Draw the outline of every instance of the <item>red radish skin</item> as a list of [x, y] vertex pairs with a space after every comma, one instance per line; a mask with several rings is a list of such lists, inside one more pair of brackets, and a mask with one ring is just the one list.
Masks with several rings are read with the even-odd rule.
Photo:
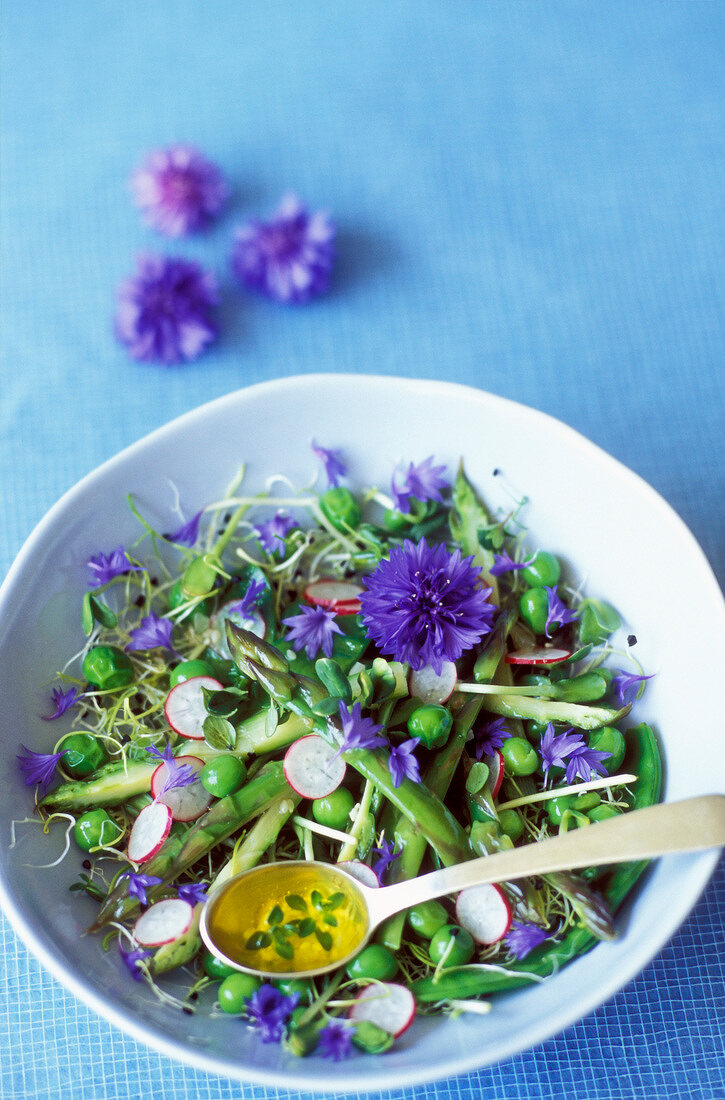
[[136, 921], [133, 929], [134, 937], [141, 947], [156, 947], [172, 942], [189, 931], [193, 920], [193, 908], [190, 903], [178, 898], [172, 898], [159, 901], [150, 906]]
[[381, 886], [380, 880], [371, 867], [361, 861], [355, 860], [340, 861], [337, 865], [338, 869], [345, 872], [365, 885], [372, 888], [377, 888]]
[[432, 666], [428, 665], [416, 671], [411, 672], [409, 678], [409, 686], [411, 695], [427, 704], [441, 704], [446, 702], [450, 697], [457, 683], [457, 673], [455, 663], [448, 661], [444, 661], [440, 673], [436, 673]]
[[558, 664], [572, 656], [572, 651], [554, 647], [534, 647], [510, 652], [505, 655], [505, 662], [511, 665], [546, 666]]
[[499, 750], [495, 750], [493, 755], [484, 759], [489, 767], [489, 781], [491, 792], [491, 796], [494, 800], [499, 793], [504, 777], [505, 768], [503, 755]]
[[197, 676], [182, 682], [173, 687], [167, 697], [165, 705], [165, 716], [170, 727], [182, 737], [192, 740], [204, 741], [203, 723], [207, 715], [202, 692], [202, 687], [213, 691], [222, 690], [223, 686], [217, 679], [207, 676]]
[[512, 918], [511, 908], [507, 899], [501, 889], [496, 884], [484, 884], [466, 889], [459, 894], [456, 903], [456, 922], [467, 931], [477, 943], [489, 945], [499, 942], [510, 929]]
[[138, 864], [145, 862], [154, 856], [162, 846], [170, 831], [173, 819], [172, 810], [162, 802], [154, 802], [141, 809], [132, 827], [127, 847], [127, 854], [129, 861]]
[[346, 764], [331, 746], [321, 737], [315, 734], [311, 734], [296, 741], [288, 748], [283, 761], [283, 768], [286, 780], [296, 793], [303, 797], [312, 799], [326, 797], [340, 786], [346, 771]]
[[397, 1038], [407, 1030], [413, 1022], [416, 1012], [415, 998], [408, 988], [397, 983], [377, 983], [365, 987], [347, 1013], [350, 1018], [357, 1021], [367, 1020], [374, 1023]]
[[[151, 779], [151, 793], [155, 799], [159, 799], [171, 809], [175, 821], [187, 822], [195, 820], [207, 810], [213, 797], [198, 780], [184, 787], [174, 788], [162, 794], [163, 785], [168, 775], [168, 766], [164, 761], [154, 772]], [[197, 756], [185, 755], [176, 758], [177, 765], [190, 765], [197, 774], [206, 763]]]
[[364, 591], [362, 587], [353, 581], [342, 581], [332, 578], [324, 578], [310, 583], [305, 589], [304, 598], [308, 603], [331, 610], [340, 615], [353, 615], [359, 613], [361, 606], [360, 596]]

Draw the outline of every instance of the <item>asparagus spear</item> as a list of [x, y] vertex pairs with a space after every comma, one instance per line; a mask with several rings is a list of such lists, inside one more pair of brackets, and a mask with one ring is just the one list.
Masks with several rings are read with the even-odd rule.
[[485, 695], [483, 705], [486, 710], [505, 717], [523, 719], [532, 719], [543, 723], [558, 722], [586, 730], [593, 730], [605, 725], [614, 725], [631, 710], [631, 705], [616, 709], [609, 707], [598, 707], [572, 703], [557, 702], [549, 699], [540, 699], [512, 694], [494, 695]]

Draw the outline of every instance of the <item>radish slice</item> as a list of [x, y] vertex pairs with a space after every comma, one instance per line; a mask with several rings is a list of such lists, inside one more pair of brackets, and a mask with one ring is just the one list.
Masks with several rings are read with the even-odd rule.
[[346, 764], [333, 748], [320, 736], [313, 734], [299, 739], [288, 748], [283, 761], [283, 770], [288, 783], [301, 797], [313, 799], [327, 796], [340, 786], [346, 771]]
[[139, 813], [130, 832], [127, 850], [128, 859], [134, 863], [142, 863], [154, 856], [159, 850], [169, 833], [173, 818], [171, 809], [165, 804], [158, 802], [154, 802], [145, 806]]
[[[163, 761], [154, 772], [151, 779], [151, 795], [165, 804], [171, 809], [174, 820], [185, 822], [195, 820], [208, 809], [213, 797], [198, 780], [183, 787], [174, 788], [162, 793], [169, 771], [167, 763]], [[206, 763], [197, 756], [184, 755], [176, 758], [178, 766], [189, 765], [197, 774]]]
[[324, 578], [311, 583], [305, 588], [304, 597], [307, 602], [333, 611], [337, 614], [346, 615], [358, 614], [361, 609], [361, 602], [359, 598], [364, 589], [355, 582]]
[[358, 1021], [370, 1021], [396, 1037], [408, 1029], [414, 1020], [416, 1012], [416, 1004], [413, 995], [408, 988], [397, 983], [376, 983], [366, 987], [360, 994], [348, 1012], [349, 1018]]
[[136, 921], [133, 930], [135, 938], [140, 946], [147, 947], [160, 946], [177, 939], [188, 931], [191, 926], [193, 918], [193, 906], [188, 902], [178, 898], [173, 898], [157, 902], [149, 907]]
[[458, 896], [455, 909], [457, 923], [467, 931], [477, 943], [489, 945], [500, 941], [510, 929], [512, 917], [511, 909], [505, 896], [496, 884], [485, 884], [464, 889]]
[[489, 775], [488, 784], [490, 788], [491, 798], [495, 799], [499, 793], [504, 777], [504, 759], [502, 754], [499, 750], [495, 750], [492, 756], [485, 757], [484, 761], [489, 768]]
[[370, 866], [358, 860], [346, 860], [338, 863], [337, 867], [362, 883], [362, 884], [372, 888], [377, 888], [381, 886], [381, 882], [376, 874]]
[[444, 661], [440, 673], [436, 673], [432, 666], [425, 666], [419, 670], [410, 672], [409, 685], [411, 695], [425, 703], [432, 703], [441, 704], [448, 700], [454, 689], [457, 682], [457, 673], [455, 663], [448, 661]]
[[512, 665], [522, 665], [545, 666], [557, 664], [571, 657], [573, 651], [551, 646], [552, 647], [536, 647], [521, 649], [510, 652], [505, 655], [505, 662]]
[[165, 705], [165, 715], [168, 723], [180, 736], [194, 740], [204, 740], [203, 723], [207, 715], [202, 688], [206, 688], [213, 691], [222, 690], [223, 686], [219, 680], [209, 676], [193, 677], [174, 686], [168, 694]]
[[210, 643], [219, 654], [226, 659], [231, 659], [231, 655], [226, 634], [226, 621], [229, 621], [263, 639], [267, 630], [265, 620], [257, 608], [253, 608], [243, 614], [238, 611], [243, 604], [243, 600], [233, 600], [223, 605], [211, 618], [209, 637]]

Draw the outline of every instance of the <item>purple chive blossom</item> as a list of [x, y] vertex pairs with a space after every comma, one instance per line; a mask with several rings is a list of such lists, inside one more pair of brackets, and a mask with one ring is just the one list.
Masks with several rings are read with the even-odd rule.
[[416, 747], [419, 742], [420, 738], [411, 738], [400, 744], [391, 747], [389, 758], [389, 770], [393, 780], [394, 787], [398, 788], [406, 777], [415, 782], [420, 782], [420, 777], [418, 761], [413, 754]]
[[484, 756], [490, 756], [503, 745], [504, 741], [512, 736], [511, 732], [505, 727], [505, 719], [501, 717], [496, 717], [485, 722], [474, 731], [474, 749], [476, 760], [480, 761]]
[[253, 528], [262, 546], [268, 553], [272, 554], [276, 551], [284, 552], [284, 540], [292, 529], [298, 526], [294, 519], [282, 511], [278, 511], [274, 517]]
[[381, 840], [380, 847], [373, 847], [372, 852], [378, 857], [372, 864], [372, 869], [381, 881], [389, 866], [401, 855], [402, 850], [395, 852], [395, 843], [390, 843], [383, 837]]
[[36, 784], [40, 785], [41, 793], [46, 794], [56, 776], [57, 766], [61, 758], [68, 750], [63, 750], [57, 753], [44, 754], [30, 750], [21, 744], [21, 753], [17, 755], [18, 766], [25, 779], [25, 785], [30, 786]]
[[218, 301], [217, 283], [214, 276], [196, 263], [176, 257], [170, 258], [154, 255], [145, 255], [139, 258], [137, 274], [123, 281], [118, 288], [115, 327], [117, 337], [135, 360], [172, 365], [196, 359], [217, 334], [212, 312]]
[[82, 695], [77, 688], [73, 687], [64, 692], [60, 686], [52, 689], [51, 693], [54, 710], [52, 714], [41, 716], [45, 721], [51, 721], [58, 718], [73, 706]]
[[335, 255], [334, 246], [335, 227], [325, 212], [311, 213], [293, 194], [284, 197], [277, 211], [269, 221], [252, 220], [236, 231], [231, 263], [233, 273], [241, 284], [274, 300], [285, 303], [302, 303], [325, 292], [328, 288]]
[[424, 537], [418, 544], [407, 539], [402, 547], [393, 547], [389, 560], [383, 560], [363, 582], [367, 589], [361, 598], [363, 618], [369, 634], [381, 650], [416, 670], [430, 664], [437, 674], [441, 672], [444, 661], [454, 661], [490, 631], [496, 608], [486, 601], [491, 589], [479, 586], [480, 569], [472, 565], [472, 558], [461, 559], [460, 549], [450, 553], [443, 544], [428, 547]]
[[646, 675], [629, 674], [620, 670], [612, 677], [612, 685], [616, 693], [617, 700], [620, 706], [623, 707], [633, 703], [638, 693], [640, 685], [651, 678], [654, 674]]
[[613, 755], [609, 752], [588, 748], [585, 744], [572, 751], [567, 763], [565, 777], [567, 783], [574, 784], [578, 778], [584, 782], [589, 782], [593, 775], [601, 775], [606, 774], [606, 768], [602, 766], [601, 761]]
[[124, 878], [128, 878], [128, 893], [130, 897], [134, 897], [143, 905], [148, 905], [148, 900], [146, 892], [147, 888], [153, 885], [160, 884], [163, 880], [161, 877], [131, 872], [125, 872], [119, 876], [119, 881]]
[[433, 456], [430, 456], [416, 466], [411, 461], [401, 486], [396, 485], [395, 476], [392, 481], [391, 488], [394, 504], [397, 510], [406, 513], [410, 510], [410, 497], [422, 502], [432, 500], [442, 502], [441, 490], [449, 488], [449, 484], [446, 478], [442, 476], [446, 468], [445, 465], [433, 466]]
[[87, 563], [91, 578], [90, 586], [94, 588], [104, 585], [117, 576], [122, 575], [130, 571], [142, 571], [141, 566], [132, 565], [123, 547], [119, 546], [108, 555], [101, 553], [90, 558]]
[[299, 614], [282, 620], [283, 624], [291, 628], [287, 638], [296, 652], [304, 648], [309, 659], [314, 659], [321, 650], [327, 658], [332, 656], [333, 635], [342, 634], [342, 630], [335, 621], [335, 613], [318, 606], [311, 607], [301, 606]]
[[155, 746], [148, 746], [146, 751], [166, 765], [167, 775], [157, 798], [171, 790], [180, 788], [193, 784], [197, 779], [197, 774], [191, 764], [178, 764], [171, 746], [168, 742], [161, 753]]
[[578, 613], [570, 611], [564, 604], [558, 594], [555, 586], [545, 586], [548, 602], [548, 610], [545, 628], [546, 637], [550, 637], [553, 629], [557, 629], [573, 621], [578, 618]]
[[130, 185], [136, 204], [142, 211], [149, 226], [170, 237], [178, 237], [204, 227], [217, 215], [228, 198], [229, 190], [219, 169], [203, 157], [198, 150], [191, 146], [178, 144], [151, 152], [138, 169], [131, 176]]
[[334, 488], [338, 487], [340, 479], [346, 475], [347, 469], [341, 458], [341, 452], [337, 450], [328, 449], [318, 445], [312, 439], [311, 448], [313, 452], [320, 460], [323, 464], [328, 483], [328, 488]]
[[133, 978], [139, 981], [143, 979], [143, 972], [139, 964], [140, 960], [150, 957], [153, 951], [139, 948], [128, 951], [124, 948], [119, 937], [118, 945], [122, 960]]
[[338, 1061], [342, 1060], [350, 1055], [352, 1048], [352, 1040], [354, 1028], [350, 1023], [340, 1020], [333, 1020], [331, 1023], [320, 1029], [318, 1033], [319, 1045], [318, 1050], [322, 1057]]
[[257, 604], [258, 597], [264, 592], [266, 585], [263, 580], [252, 580], [249, 586], [243, 595], [239, 600], [232, 604], [228, 611], [238, 615], [242, 618], [249, 619], [252, 615]]
[[506, 946], [516, 959], [523, 959], [535, 948], [545, 941], [548, 937], [547, 931], [533, 924], [514, 921], [504, 940]]
[[205, 885], [200, 883], [182, 884], [178, 889], [178, 897], [182, 900], [186, 901], [193, 906], [205, 902], [208, 896], [206, 892]]
[[174, 533], [165, 536], [167, 540], [176, 544], [191, 547], [196, 543], [198, 536], [200, 521], [203, 514], [203, 510], [199, 510], [188, 522], [184, 524]]
[[384, 738], [379, 735], [382, 727], [374, 723], [370, 718], [361, 716], [361, 703], [355, 703], [351, 711], [349, 711], [344, 701], [340, 700], [339, 707], [339, 713], [342, 725], [343, 739], [338, 752], [360, 749], [366, 749], [371, 750], [382, 746], [386, 743]]
[[142, 619], [140, 626], [131, 630], [129, 634], [131, 640], [126, 647], [126, 651], [135, 651], [162, 648], [168, 649], [175, 653], [174, 648], [171, 643], [171, 635], [175, 624], [170, 619], [159, 617], [153, 610], [150, 615]]
[[494, 562], [489, 571], [493, 576], [500, 576], [508, 572], [512, 572], [522, 570], [532, 564], [535, 559], [536, 555], [532, 556], [528, 561], [516, 562], [505, 549], [502, 553], [494, 555]]
[[544, 780], [548, 782], [548, 773], [552, 767], [565, 767], [567, 759], [575, 751], [586, 747], [581, 735], [576, 733], [569, 729], [556, 735], [553, 723], [549, 723], [541, 739], [540, 748], [540, 754], [543, 766]]
[[299, 994], [284, 995], [272, 985], [264, 984], [247, 999], [246, 1016], [253, 1028], [258, 1031], [263, 1043], [278, 1042], [282, 1039], [287, 1021], [299, 1001]]

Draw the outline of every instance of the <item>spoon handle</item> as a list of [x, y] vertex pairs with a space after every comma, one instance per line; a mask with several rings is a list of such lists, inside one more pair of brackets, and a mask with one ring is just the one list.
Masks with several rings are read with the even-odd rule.
[[475, 885], [498, 882], [591, 865], [603, 865], [657, 857], [664, 854], [699, 850], [725, 845], [725, 795], [707, 795], [670, 803], [656, 805], [545, 840], [472, 860], [370, 893], [370, 905], [375, 911], [375, 923], [402, 909]]

